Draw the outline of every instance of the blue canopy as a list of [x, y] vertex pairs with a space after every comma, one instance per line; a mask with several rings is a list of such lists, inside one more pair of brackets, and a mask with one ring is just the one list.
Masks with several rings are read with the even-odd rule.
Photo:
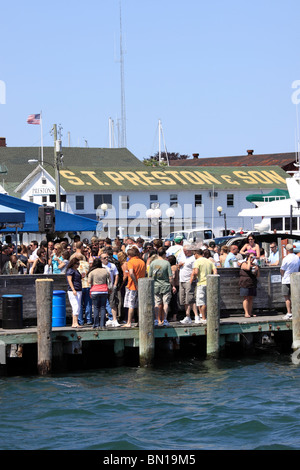
[[3, 224], [3, 223], [8, 224], [20, 224], [25, 222], [25, 212], [3, 205], [0, 205], [0, 223]]
[[[17, 198], [4, 194], [0, 194], [0, 204], [11, 210], [20, 211], [25, 214], [25, 222], [21, 221], [19, 222], [23, 222], [23, 227], [18, 229], [18, 232], [39, 232], [38, 221], [38, 211], [39, 205], [34, 203]], [[84, 217], [64, 212], [59, 210], [55, 210], [55, 231], [58, 232], [96, 231], [98, 221]], [[12, 229], [6, 228], [1, 231], [9, 232]]]

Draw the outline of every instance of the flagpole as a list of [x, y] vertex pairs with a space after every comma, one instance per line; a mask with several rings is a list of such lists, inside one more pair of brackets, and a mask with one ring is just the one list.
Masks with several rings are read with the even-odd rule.
[[40, 112], [40, 116], [41, 132], [41, 163], [43, 167], [43, 133], [42, 118], [42, 111]]

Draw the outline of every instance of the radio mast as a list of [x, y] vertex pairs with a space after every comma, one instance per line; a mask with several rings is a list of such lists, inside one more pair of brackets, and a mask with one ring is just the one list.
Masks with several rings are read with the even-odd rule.
[[127, 148], [126, 135], [126, 120], [125, 99], [124, 76], [124, 54], [123, 50], [122, 31], [122, 17], [121, 4], [121, 0], [120, 1], [120, 67], [121, 89], [121, 139], [120, 146], [125, 148], [126, 146]]

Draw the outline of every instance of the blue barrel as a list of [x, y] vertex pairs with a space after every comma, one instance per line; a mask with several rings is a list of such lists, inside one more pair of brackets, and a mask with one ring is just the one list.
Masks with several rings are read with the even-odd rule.
[[55, 327], [59, 327], [66, 326], [66, 295], [65, 291], [62, 291], [57, 290], [53, 291], [52, 313], [52, 326]]
[[2, 296], [2, 329], [18, 329], [23, 328], [23, 296], [19, 294], [10, 294]]

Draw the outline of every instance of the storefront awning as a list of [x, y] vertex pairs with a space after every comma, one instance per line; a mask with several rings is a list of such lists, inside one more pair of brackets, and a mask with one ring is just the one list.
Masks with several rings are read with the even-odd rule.
[[[20, 199], [4, 194], [0, 194], [0, 205], [1, 205], [12, 210], [23, 212], [25, 217], [23, 227], [18, 230], [20, 232], [27, 232], [31, 233], [35, 232], [39, 232], [38, 221], [38, 211], [39, 205], [31, 202]], [[64, 232], [66, 231], [71, 232], [96, 231], [98, 221], [77, 215], [64, 212], [59, 210], [55, 210], [55, 232]], [[8, 227], [1, 231], [9, 232], [12, 230]]]
[[266, 194], [256, 194], [248, 195], [246, 198], [247, 201], [252, 203], [261, 202], [270, 202], [276, 200], [285, 199], [289, 198], [289, 194], [288, 190], [279, 189], [275, 189], [270, 192]]
[[0, 205], [0, 223], [3, 224], [20, 224], [25, 222], [25, 212], [14, 208], [3, 205]]

